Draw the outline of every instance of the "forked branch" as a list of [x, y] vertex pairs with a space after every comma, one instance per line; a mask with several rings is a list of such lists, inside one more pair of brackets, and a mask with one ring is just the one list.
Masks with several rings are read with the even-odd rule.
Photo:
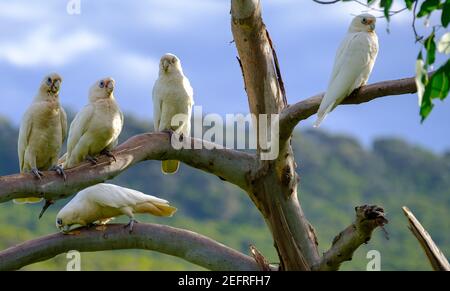
[[333, 240], [331, 248], [324, 254], [319, 265], [314, 267], [315, 270], [324, 271], [333, 271], [338, 270], [340, 266], [343, 262], [351, 260], [354, 252], [363, 244], [368, 243], [371, 238], [372, 233], [377, 227], [381, 227], [388, 223], [383, 208], [376, 206], [369, 206], [365, 205], [365, 206], [356, 207], [356, 218], [355, 222], [340, 233]]

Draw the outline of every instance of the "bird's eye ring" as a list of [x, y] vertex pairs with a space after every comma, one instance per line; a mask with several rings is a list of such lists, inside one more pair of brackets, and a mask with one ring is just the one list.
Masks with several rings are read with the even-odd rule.
[[367, 23], [367, 19], [365, 17], [362, 19], [362, 23], [365, 24]]
[[99, 84], [99, 86], [100, 88], [104, 88], [105, 84], [104, 81], [101, 81]]

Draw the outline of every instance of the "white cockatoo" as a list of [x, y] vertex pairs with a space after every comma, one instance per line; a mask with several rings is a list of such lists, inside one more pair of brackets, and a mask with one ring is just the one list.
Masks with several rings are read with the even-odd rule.
[[[188, 79], [183, 73], [181, 63], [178, 57], [172, 54], [166, 54], [161, 58], [159, 70], [159, 77], [155, 83], [153, 90], [153, 102], [154, 126], [155, 132], [174, 132], [179, 135], [190, 136], [192, 106], [194, 105], [193, 94], [193, 90]], [[166, 174], [172, 174], [177, 172], [179, 165], [179, 161], [173, 160], [162, 161], [162, 172]], [[176, 124], [172, 124], [172, 120], [176, 115], [177, 117]]]
[[[33, 102], [24, 115], [21, 123], [18, 142], [18, 152], [20, 172], [32, 172], [37, 178], [41, 179], [42, 175], [41, 171], [52, 170], [56, 171], [65, 178], [65, 174], [61, 167], [57, 166], [58, 157], [67, 132], [67, 119], [66, 114], [59, 101], [59, 95], [62, 79], [58, 74], [54, 73], [44, 78], [36, 95]], [[23, 199], [15, 199], [14, 202], [19, 203], [36, 203], [41, 201], [41, 198], [25, 198]]]
[[143, 214], [147, 213], [157, 216], [169, 217], [173, 215], [177, 209], [169, 205], [168, 201], [153, 196], [147, 195], [138, 191], [110, 184], [97, 184], [97, 185], [87, 188], [78, 193], [70, 202], [61, 209], [56, 218], [56, 224], [57, 228], [66, 233], [76, 228], [92, 225], [93, 223], [105, 224], [114, 217], [125, 215], [129, 217], [130, 221], [127, 225], [132, 233], [133, 224], [137, 222], [133, 214]]
[[352, 22], [345, 38], [341, 44], [336, 54], [334, 66], [328, 88], [318, 110], [318, 118], [314, 125], [315, 127], [319, 127], [328, 114], [348, 96], [356, 89], [366, 84], [373, 68], [378, 52], [378, 38], [375, 32], [376, 18], [369, 14], [362, 14], [355, 17]]
[[89, 104], [82, 109], [76, 116], [70, 126], [67, 147], [67, 153], [64, 158], [64, 168], [70, 168], [86, 160], [96, 163], [96, 157], [100, 154], [104, 154], [115, 159], [110, 151], [117, 145], [119, 136], [123, 127], [124, 118], [116, 101], [113, 93], [115, 85], [115, 81], [111, 78], [106, 78], [96, 82], [91, 88], [89, 94]]

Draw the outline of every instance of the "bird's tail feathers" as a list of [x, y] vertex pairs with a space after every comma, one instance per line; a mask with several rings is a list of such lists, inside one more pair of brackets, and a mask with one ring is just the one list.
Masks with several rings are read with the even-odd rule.
[[334, 103], [335, 105], [334, 101], [332, 104], [328, 106], [326, 110], [323, 112], [322, 113], [319, 109], [318, 117], [316, 121], [313, 126], [315, 128], [319, 128], [321, 124], [326, 118], [329, 113], [334, 109]]
[[40, 202], [44, 199], [41, 198], [31, 197], [29, 198], [25, 198], [15, 199], [12, 201], [16, 204], [35, 204]]
[[173, 216], [173, 215], [177, 210], [178, 209], [174, 207], [169, 205], [169, 202], [163, 200], [160, 200], [156, 201], [150, 201], [137, 205], [136, 212], [139, 213], [148, 213], [156, 216], [169, 217]]
[[165, 160], [167, 161], [162, 161], [161, 168], [162, 172], [165, 174], [174, 174], [178, 171], [179, 167], [179, 161], [175, 160]]

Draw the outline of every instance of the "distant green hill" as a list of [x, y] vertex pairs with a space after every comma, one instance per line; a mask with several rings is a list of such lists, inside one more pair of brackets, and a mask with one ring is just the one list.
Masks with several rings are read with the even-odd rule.
[[[450, 154], [439, 156], [425, 149], [414, 146], [398, 139], [378, 139], [369, 150], [364, 148], [356, 140], [347, 136], [333, 135], [318, 130], [297, 133], [293, 142], [301, 181], [300, 199], [307, 216], [317, 230], [321, 250], [326, 250], [334, 237], [354, 219], [354, 206], [365, 204], [378, 204], [385, 207], [390, 221], [386, 228], [391, 239], [386, 240], [382, 232], [378, 231], [369, 244], [358, 251], [352, 262], [346, 264], [344, 269], [365, 270], [367, 250], [377, 249], [382, 254], [382, 270], [431, 270], [416, 240], [409, 232], [406, 221], [401, 211], [401, 206], [406, 205], [412, 209], [445, 253], [450, 256]], [[262, 219], [245, 193], [236, 187], [221, 181], [216, 177], [183, 165], [179, 173], [173, 176], [163, 176], [160, 171], [160, 162], [150, 161], [139, 164], [113, 181], [117, 184], [137, 189], [167, 199], [179, 209], [174, 218], [165, 219], [143, 216], [138, 220], [167, 224], [192, 230], [209, 236], [228, 245], [248, 253], [248, 244], [255, 244], [272, 262], [277, 260], [270, 235]], [[60, 201], [48, 211], [42, 221], [36, 220], [40, 206], [19, 206], [12, 203], [0, 204], [0, 248], [4, 249], [17, 243], [57, 231], [54, 222], [57, 210], [67, 201]], [[110, 252], [82, 254], [82, 269], [87, 270], [183, 270], [199, 268], [181, 260], [164, 255], [143, 251], [108, 251]], [[0, 118], [0, 176], [18, 172], [16, 148], [17, 130], [6, 120]], [[133, 135], [151, 130], [150, 123], [127, 116], [125, 130], [121, 137], [122, 141]], [[67, 261], [63, 255], [46, 262], [26, 267], [30, 270], [64, 270]]]

